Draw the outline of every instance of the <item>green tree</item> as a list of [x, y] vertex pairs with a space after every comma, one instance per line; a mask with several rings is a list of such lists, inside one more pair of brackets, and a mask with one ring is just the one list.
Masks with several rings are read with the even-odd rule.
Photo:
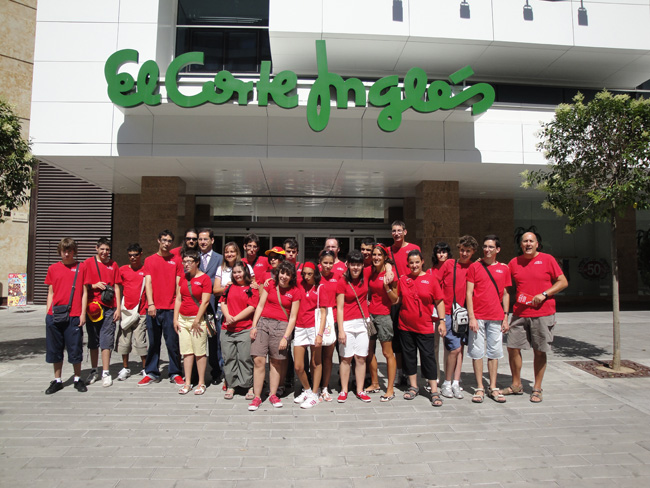
[[20, 121], [11, 108], [6, 102], [0, 99], [0, 223], [4, 222], [5, 211], [10, 211], [21, 206], [29, 200], [29, 191], [33, 185], [33, 169], [37, 161], [31, 154], [29, 143], [22, 138]]
[[578, 227], [591, 222], [609, 222], [611, 230], [612, 292], [613, 312], [613, 359], [611, 367], [615, 370], [620, 369], [619, 274], [616, 243], [617, 217], [622, 216], [628, 208], [650, 208], [650, 100], [634, 99], [626, 95], [614, 95], [605, 90], [597, 94], [592, 101], [585, 103], [583, 95], [579, 93], [573, 100], [574, 104], [562, 104], [556, 109], [554, 120], [541, 126], [541, 141], [538, 146], [550, 164], [547, 169], [524, 173], [524, 186], [533, 186], [546, 193], [543, 207], [554, 211], [557, 215], [567, 217], [566, 232], [571, 233]]

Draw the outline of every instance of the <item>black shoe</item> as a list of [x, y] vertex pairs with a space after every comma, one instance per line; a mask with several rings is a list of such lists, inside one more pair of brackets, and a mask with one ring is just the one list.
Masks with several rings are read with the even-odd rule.
[[74, 382], [74, 388], [79, 392], [86, 392], [88, 391], [84, 381], [80, 380]]
[[211, 385], [215, 386], [220, 384], [221, 382], [221, 380], [216, 378], [212, 378], [211, 383]]
[[63, 389], [63, 386], [62, 382], [57, 382], [56, 380], [52, 380], [49, 387], [45, 390], [45, 394], [48, 395], [55, 393]]

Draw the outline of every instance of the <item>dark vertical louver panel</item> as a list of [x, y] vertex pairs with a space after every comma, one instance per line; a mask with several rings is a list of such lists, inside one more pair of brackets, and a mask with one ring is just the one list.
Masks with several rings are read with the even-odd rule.
[[39, 163], [38, 190], [36, 209], [36, 218], [35, 249], [33, 277], [34, 304], [45, 304], [47, 297], [47, 287], [44, 282], [48, 266], [58, 260], [57, 247], [59, 241], [65, 237], [71, 237], [78, 242], [78, 257], [80, 261], [95, 254], [95, 242], [101, 237], [111, 237], [112, 206], [113, 198], [112, 194], [88, 182], [45, 163]]

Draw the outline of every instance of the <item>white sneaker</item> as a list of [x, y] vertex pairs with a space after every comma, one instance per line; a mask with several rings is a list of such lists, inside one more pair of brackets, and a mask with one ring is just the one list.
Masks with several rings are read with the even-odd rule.
[[103, 376], [102, 381], [102, 386], [105, 387], [109, 387], [114, 383], [110, 374], [107, 375]]
[[312, 393], [301, 403], [300, 407], [304, 409], [308, 409], [313, 407], [319, 403], [319, 396], [313, 393]]
[[123, 368], [118, 374], [117, 378], [119, 381], [123, 381], [130, 377], [131, 376], [131, 372], [130, 369], [126, 368]]
[[146, 372], [145, 369], [142, 369], [139, 373], [139, 375], [143, 377], [146, 376]]
[[309, 392], [309, 393], [303, 390], [301, 394], [298, 397], [294, 398], [294, 403], [299, 404], [301, 404], [310, 396], [311, 392]]
[[452, 389], [453, 395], [456, 399], [463, 399], [464, 397], [463, 393], [462, 392], [462, 388], [458, 385], [452, 385]]
[[451, 384], [444, 384], [443, 382], [442, 388], [441, 386], [440, 392], [442, 396], [448, 398], [452, 398], [454, 395]]
[[88, 385], [92, 385], [93, 384], [97, 381], [99, 380], [99, 374], [97, 370], [96, 369], [92, 369], [87, 378], [85, 383]]

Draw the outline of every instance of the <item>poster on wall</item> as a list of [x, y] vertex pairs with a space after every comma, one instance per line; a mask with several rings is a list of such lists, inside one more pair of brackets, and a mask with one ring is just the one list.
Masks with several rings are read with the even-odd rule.
[[26, 273], [9, 273], [8, 278], [8, 299], [7, 303], [9, 307], [16, 306], [26, 306], [27, 302], [26, 298], [27, 292], [27, 277]]

